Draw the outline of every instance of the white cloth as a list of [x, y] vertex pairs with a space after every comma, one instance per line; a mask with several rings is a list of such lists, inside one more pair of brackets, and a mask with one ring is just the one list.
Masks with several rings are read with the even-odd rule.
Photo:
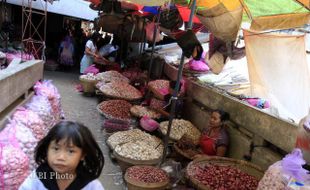
[[[26, 179], [19, 188], [18, 190], [48, 190], [43, 184], [37, 176], [35, 171], [33, 171]], [[87, 184], [86, 186], [81, 189], [83, 190], [104, 190], [103, 186], [102, 185], [98, 179], [95, 179]]]
[[[88, 55], [85, 52], [84, 55], [81, 61], [80, 66], [80, 73], [84, 73], [84, 70], [88, 67], [93, 64], [93, 60], [94, 61], [92, 56]], [[90, 49], [92, 53], [95, 53], [97, 49], [97, 48], [91, 40], [89, 40], [86, 42], [85, 49], [88, 48]]]
[[115, 46], [111, 44], [107, 44], [100, 48], [99, 53], [101, 56], [106, 56], [113, 52], [118, 50], [118, 46]]

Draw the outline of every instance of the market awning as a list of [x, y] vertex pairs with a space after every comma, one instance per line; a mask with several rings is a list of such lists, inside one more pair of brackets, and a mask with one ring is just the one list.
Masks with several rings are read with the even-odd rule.
[[[90, 2], [89, 2], [82, 0], [61, 0], [57, 1], [54, 1], [53, 4], [48, 3], [47, 6], [47, 11], [53, 13], [70, 16], [73, 17], [80, 18], [88, 20], [95, 20], [93, 19], [97, 17], [97, 11], [95, 11], [89, 8]], [[32, 1], [32, 7], [33, 9], [44, 10], [45, 8], [45, 1], [43, 0], [35, 0], [37, 1]], [[21, 6], [23, 5], [23, 0], [7, 0], [7, 4], [8, 3]], [[29, 0], [24, 0], [25, 4], [27, 4]]]

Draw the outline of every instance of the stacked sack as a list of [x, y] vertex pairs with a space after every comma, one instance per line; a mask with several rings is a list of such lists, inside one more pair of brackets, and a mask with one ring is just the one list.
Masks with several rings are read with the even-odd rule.
[[6, 189], [17, 190], [24, 180], [29, 174], [29, 160], [27, 156], [20, 148], [17, 141], [15, 140], [13, 135], [7, 131], [2, 130], [0, 133], [0, 185], [0, 189]]
[[15, 142], [17, 142], [18, 147], [22, 150], [23, 154], [24, 152], [28, 158], [29, 162], [29, 170], [32, 171], [35, 167], [36, 166], [34, 158], [34, 152], [38, 141], [34, 136], [30, 129], [28, 128], [24, 125], [20, 123], [18, 123], [12, 120], [11, 122], [6, 125], [3, 131], [4, 131], [4, 133], [10, 134], [12, 140], [13, 138]]
[[42, 82], [40, 82], [38, 81], [35, 85], [34, 87], [36, 95], [39, 95], [47, 97], [50, 103], [52, 108], [52, 112], [54, 117], [57, 123], [61, 118], [64, 118], [64, 114], [61, 105], [61, 97], [56, 87], [53, 85], [51, 80], [46, 80]]

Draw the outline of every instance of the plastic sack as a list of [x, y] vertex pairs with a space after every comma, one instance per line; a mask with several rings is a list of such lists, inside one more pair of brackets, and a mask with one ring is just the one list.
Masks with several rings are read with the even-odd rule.
[[165, 170], [169, 176], [170, 180], [170, 184], [171, 182], [172, 186], [174, 186], [181, 180], [184, 175], [184, 172], [182, 172], [182, 167], [180, 162], [177, 162], [173, 160], [170, 159], [166, 161], [161, 165], [161, 169]]
[[247, 98], [243, 100], [247, 101], [246, 102], [255, 107], [262, 109], [269, 108], [270, 106], [270, 102], [267, 100], [266, 100], [259, 98]]
[[200, 60], [196, 60], [192, 59], [188, 62], [188, 67], [190, 70], [197, 71], [209, 71], [210, 69], [205, 61], [206, 52], [204, 51], [201, 56]]
[[4, 189], [17, 190], [18, 188], [26, 178], [29, 174], [29, 160], [26, 154], [19, 148], [18, 143], [14, 138], [12, 134], [5, 130], [0, 131], [0, 189]]
[[47, 97], [43, 96], [35, 95], [37, 96], [33, 96], [29, 103], [26, 104], [26, 108], [31, 110], [38, 114], [43, 121], [45, 126], [45, 128], [46, 134], [50, 129], [55, 123], [55, 120], [50, 102], [48, 101]]
[[308, 162], [310, 162], [310, 112], [307, 116], [300, 120], [298, 128], [298, 133], [296, 141], [296, 148], [298, 148], [302, 150], [304, 157], [305, 158], [309, 158], [305, 160]]
[[147, 131], [152, 132], [159, 128], [159, 123], [152, 119], [147, 116], [143, 116], [140, 120], [140, 125], [143, 129]]
[[19, 148], [26, 154], [29, 160], [29, 169], [30, 171], [34, 170], [36, 165], [35, 163], [34, 156], [34, 152], [38, 141], [33, 135], [30, 129], [20, 123], [16, 123], [15, 121], [11, 120], [5, 127], [5, 131], [11, 135], [10, 139], [12, 139], [16, 140], [17, 143]]
[[37, 81], [34, 87], [34, 88], [37, 95], [41, 95], [47, 97], [52, 107], [53, 114], [56, 121], [57, 122], [61, 119], [59, 118], [64, 118], [64, 114], [62, 109], [61, 106], [61, 97], [56, 87], [53, 85], [51, 80], [44, 80], [43, 82]]
[[266, 190], [275, 189], [279, 190], [308, 189], [310, 188], [309, 183], [310, 176], [305, 169], [302, 168], [302, 166], [305, 162], [302, 157], [301, 149], [294, 149], [291, 153], [285, 156], [282, 160], [277, 162], [270, 166], [259, 183], [257, 190]]
[[99, 69], [96, 68], [94, 64], [92, 65], [91, 65], [85, 69], [83, 74], [85, 74], [90, 73], [95, 74], [99, 73]]
[[43, 121], [39, 116], [38, 114], [33, 111], [30, 110], [23, 107], [20, 107], [13, 113], [12, 120], [18, 123], [20, 123], [24, 125], [28, 128], [30, 129], [34, 136], [37, 140], [41, 140], [45, 135], [45, 132], [47, 131], [44, 130], [45, 126]]

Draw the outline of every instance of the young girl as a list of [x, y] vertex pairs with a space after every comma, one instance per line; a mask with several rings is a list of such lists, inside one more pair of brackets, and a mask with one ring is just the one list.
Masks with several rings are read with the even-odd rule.
[[19, 190], [75, 190], [79, 189], [86, 190], [102, 190], [104, 189], [101, 184], [97, 179], [100, 175], [104, 164], [104, 158], [99, 146], [88, 128], [78, 123], [67, 121], [61, 121], [52, 128], [49, 132], [38, 144], [35, 151], [35, 160], [38, 165], [38, 168], [28, 176], [28, 177], [19, 188]]

